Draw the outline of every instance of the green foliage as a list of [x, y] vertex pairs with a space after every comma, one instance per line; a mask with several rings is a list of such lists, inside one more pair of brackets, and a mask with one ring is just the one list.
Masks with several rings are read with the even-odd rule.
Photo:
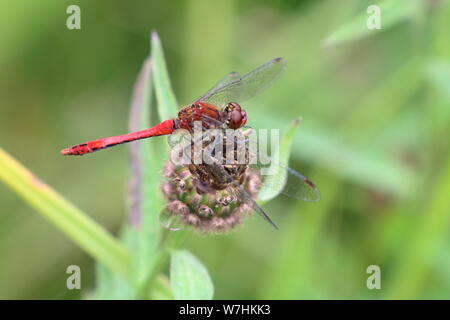
[[[130, 145], [130, 161], [132, 170], [129, 185], [131, 225], [125, 225], [122, 238], [129, 247], [132, 253], [132, 283], [124, 283], [120, 277], [107, 275], [108, 271], [99, 266], [98, 281], [99, 298], [115, 299], [118, 292], [120, 298], [167, 298], [171, 296], [170, 288], [164, 285], [165, 278], [157, 277], [168, 250], [172, 250], [180, 244], [180, 231], [171, 241], [172, 235], [168, 234], [162, 243], [162, 230], [159, 218], [164, 206], [162, 196], [159, 191], [163, 176], [155, 174], [155, 168], [162, 168], [168, 148], [161, 139], [148, 143], [140, 141]], [[150, 57], [145, 60], [133, 92], [132, 103], [130, 115], [130, 131], [142, 130], [149, 127], [151, 122], [152, 92], [154, 87], [160, 117], [155, 122], [163, 121], [176, 112], [176, 102], [169, 79], [161, 44], [158, 35], [154, 32], [151, 37], [151, 45], [152, 51]], [[181, 264], [189, 271], [192, 262], [192, 269], [197, 271], [199, 262], [194, 259], [183, 259], [189, 253], [183, 252], [178, 260], [172, 256], [171, 263]], [[176, 271], [177, 276], [172, 281], [172, 287], [190, 288], [192, 278], [180, 276]], [[180, 297], [180, 293], [176, 290], [175, 297]], [[172, 270], [178, 270], [178, 266], [172, 266]], [[206, 273], [208, 278], [207, 270], [203, 268], [201, 272]], [[208, 286], [213, 286], [209, 281]], [[115, 290], [118, 286], [121, 290]]]
[[172, 89], [164, 57], [160, 40], [156, 32], [153, 32], [151, 37], [152, 39], [152, 58], [154, 62], [154, 67], [155, 71], [153, 75], [155, 86], [155, 90], [158, 102], [158, 111], [159, 117], [161, 121], [172, 118], [176, 116], [178, 112], [178, 107], [179, 107]]
[[369, 29], [367, 26], [367, 20], [369, 15], [373, 15], [372, 11], [368, 12], [364, 11], [357, 14], [344, 24], [336, 29], [324, 42], [324, 46], [332, 46], [355, 40], [384, 31], [397, 25], [409, 19], [415, 18], [418, 14], [422, 4], [420, 0], [411, 0], [407, 1], [401, 0], [385, 0], [375, 4], [380, 8], [380, 16], [382, 24], [382, 29]]
[[[148, 279], [152, 271], [156, 265], [158, 253], [158, 244], [160, 240], [161, 234], [158, 222], [158, 213], [162, 208], [163, 205], [161, 199], [158, 195], [158, 190], [161, 179], [152, 173], [152, 168], [157, 167], [161, 167], [163, 158], [155, 156], [154, 147], [151, 143], [145, 143], [141, 141], [130, 145], [130, 159], [132, 171], [130, 179], [129, 189], [130, 201], [129, 211], [130, 217], [136, 219], [132, 226], [128, 227], [127, 233], [130, 238], [130, 245], [133, 251], [133, 263], [135, 279], [135, 285], [139, 287], [143, 286]], [[135, 125], [130, 119], [130, 131], [137, 131], [150, 127], [150, 118], [152, 78], [152, 60], [148, 57], [144, 64], [134, 90], [134, 95], [132, 99], [131, 114], [132, 118], [137, 120]]]
[[[153, 145], [139, 141], [130, 146], [131, 177], [129, 186], [130, 210], [130, 221], [124, 226], [121, 237], [123, 244], [121, 244], [83, 213], [42, 182], [0, 149], [0, 178], [34, 207], [97, 260], [97, 284], [96, 299], [125, 299], [170, 296], [171, 292], [158, 281], [153, 292], [150, 286], [157, 275], [167, 249], [173, 250], [179, 243], [180, 236], [175, 236], [173, 241], [168, 241], [166, 235], [165, 244], [161, 243], [161, 228], [159, 216], [163, 208], [163, 199], [159, 192], [162, 176], [154, 174], [154, 168], [162, 168], [165, 159], [162, 153], [158, 153]], [[175, 111], [176, 103], [169, 81], [160, 41], [156, 33], [152, 33], [152, 54], [144, 62], [133, 92], [130, 115], [130, 130], [135, 131], [150, 127], [151, 100], [154, 79], [159, 114], [165, 116]], [[172, 283], [177, 298], [212, 298], [213, 287], [207, 271], [192, 255], [185, 251], [172, 251], [172, 274], [177, 284]], [[186, 273], [180, 272], [180, 267], [184, 269]], [[199, 283], [205, 281], [204, 287]]]
[[287, 181], [287, 171], [283, 169], [283, 167], [277, 164], [288, 165], [289, 158], [293, 142], [294, 135], [297, 128], [301, 120], [295, 119], [291, 124], [286, 131], [282, 137], [280, 143], [272, 152], [272, 154], [279, 154], [279, 159], [272, 159], [274, 160], [271, 165], [276, 165], [276, 172], [265, 179], [263, 184], [259, 192], [258, 197], [261, 201], [267, 201], [272, 199], [276, 197], [282, 190]]
[[[79, 293], [64, 290], [63, 271], [68, 264], [81, 264], [83, 272], [83, 298], [174, 298], [168, 274], [169, 252], [183, 245], [206, 265], [214, 281], [214, 299], [261, 299], [344, 298], [368, 299], [448, 298], [450, 282], [450, 239], [448, 235], [449, 145], [450, 123], [449, 90], [450, 36], [450, 1], [368, 0], [316, 0], [294, 5], [292, 1], [238, 2], [188, 1], [182, 6], [160, 2], [125, 3], [119, 8], [100, 0], [82, 3], [82, 30], [72, 32], [63, 27], [65, 4], [54, 1], [42, 2], [40, 11], [31, 10], [33, 2], [5, 0], [0, 5], [0, 33], [5, 44], [0, 53], [0, 96], [0, 145], [90, 215], [91, 219], [71, 205], [36, 188], [4, 157], [0, 157], [0, 195], [0, 298], [78, 298]], [[292, 142], [289, 166], [310, 178], [320, 189], [321, 201], [307, 204], [278, 196], [264, 207], [281, 228], [277, 233], [256, 216], [228, 236], [201, 237], [190, 233], [168, 233], [151, 230], [161, 204], [157, 185], [167, 144], [164, 137], [139, 142], [141, 176], [152, 175], [137, 193], [146, 230], [129, 223], [120, 229], [124, 214], [123, 191], [128, 163], [125, 145], [72, 161], [58, 156], [57, 150], [68, 144], [124, 132], [130, 88], [147, 52], [148, 28], [157, 29], [164, 40], [164, 56], [158, 38], [153, 38], [146, 104], [134, 124], [141, 128], [175, 115], [175, 105], [192, 102], [228, 71], [246, 71], [278, 55], [287, 59], [287, 71], [267, 93], [242, 104], [248, 115], [248, 124], [254, 128], [277, 128], [286, 133], [288, 124], [299, 115], [304, 119]], [[366, 289], [367, 266], [374, 264], [381, 266], [382, 290]], [[381, 5], [381, 30], [367, 30], [368, 6], [374, 4]], [[14, 190], [41, 214], [36, 216], [8, 190]], [[120, 231], [119, 242], [99, 226]], [[128, 189], [129, 207], [136, 201]], [[92, 257], [97, 264], [93, 278]], [[85, 293], [95, 286], [93, 296]], [[169, 65], [170, 81], [164, 60]], [[172, 84], [178, 96], [174, 99]], [[130, 178], [136, 175], [131, 167]]]
[[[166, 235], [163, 243], [159, 216], [164, 208], [163, 199], [159, 191], [163, 176], [154, 174], [154, 168], [162, 168], [165, 158], [162, 152], [157, 152], [154, 144], [137, 141], [129, 146], [130, 153], [131, 175], [129, 185], [129, 222], [124, 225], [121, 237], [123, 245], [118, 243], [85, 215], [59, 196], [13, 160], [5, 152], [0, 153], [0, 158], [4, 171], [3, 178], [43, 214], [97, 259], [96, 299], [125, 299], [159, 297], [171, 297], [171, 292], [158, 275], [161, 265], [169, 249], [171, 253], [170, 281], [174, 299], [212, 299], [214, 289], [207, 270], [192, 254], [185, 250], [176, 250], [184, 233], [180, 232], [170, 242], [171, 234]], [[139, 131], [151, 126], [152, 90], [155, 89], [159, 113], [161, 121], [175, 113], [177, 104], [170, 83], [161, 44], [158, 35], [154, 32], [151, 37], [152, 54], [145, 60], [135, 85], [131, 102], [129, 127], [130, 131]], [[279, 148], [280, 160], [284, 162], [288, 161], [294, 133], [300, 120], [295, 120], [285, 134]], [[274, 197], [281, 191], [283, 184], [276, 190], [265, 192], [265, 201]], [[274, 177], [286, 182], [285, 172], [281, 170]], [[168, 151], [159, 140], [160, 150]], [[19, 179], [14, 179], [17, 174]]]
[[175, 250], [171, 252], [171, 258], [170, 277], [174, 298], [178, 300], [207, 300], [212, 299], [214, 290], [213, 285], [207, 270], [199, 260], [190, 253], [184, 250]]
[[4, 151], [0, 148], [0, 180], [13, 190], [40, 213], [45, 218], [63, 232], [78, 245], [97, 260], [124, 277], [128, 277], [130, 255], [128, 250], [116, 240], [105, 230], [91, 219], [84, 213], [68, 201], [24, 167]]

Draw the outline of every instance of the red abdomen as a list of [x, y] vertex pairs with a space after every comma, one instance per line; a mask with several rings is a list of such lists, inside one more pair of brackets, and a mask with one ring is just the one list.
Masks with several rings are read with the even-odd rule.
[[130, 142], [136, 140], [157, 136], [165, 135], [170, 134], [176, 129], [175, 122], [172, 118], [164, 121], [153, 127], [148, 129], [127, 134], [105, 138], [100, 139], [87, 142], [70, 147], [61, 151], [61, 154], [66, 155], [82, 155], [90, 153], [110, 147], [120, 144]]

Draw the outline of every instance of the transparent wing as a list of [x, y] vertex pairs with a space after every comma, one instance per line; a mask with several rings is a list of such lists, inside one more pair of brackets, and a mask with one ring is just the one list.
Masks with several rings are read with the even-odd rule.
[[316, 201], [320, 200], [320, 193], [316, 185], [309, 179], [297, 171], [291, 168], [279, 161], [274, 156], [270, 156], [266, 153], [267, 148], [261, 148], [250, 134], [251, 130], [246, 130], [247, 132], [243, 135], [247, 137], [236, 143], [245, 144], [249, 147], [242, 147], [241, 150], [246, 150], [249, 154], [249, 163], [252, 169], [258, 173], [263, 179], [263, 186], [260, 195], [263, 198], [269, 199], [280, 193], [299, 200], [308, 201]]
[[[280, 163], [276, 163], [272, 161], [269, 169], [267, 167], [264, 169], [273, 170], [274, 177], [269, 178], [271, 175], [263, 175], [263, 180], [264, 188], [275, 193], [278, 192], [296, 199], [306, 201], [320, 201], [320, 192], [316, 185], [309, 179], [304, 176], [300, 173]], [[261, 170], [262, 166], [254, 165], [251, 167], [255, 170]], [[276, 174], [281, 171], [286, 171], [286, 175], [278, 175]]]
[[[237, 144], [237, 148], [233, 147], [233, 150], [239, 154], [239, 150], [244, 150], [250, 155], [241, 157], [233, 152], [232, 159], [236, 159], [238, 164], [250, 165], [252, 169], [263, 178], [263, 189], [268, 190], [273, 197], [280, 193], [298, 199], [306, 201], [318, 201], [321, 197], [318, 189], [313, 182], [298, 172], [278, 162], [264, 154], [261, 150], [253, 150], [247, 145], [253, 143], [252, 138], [244, 134], [238, 135], [231, 140], [227, 136], [225, 141], [233, 141], [231, 145]], [[207, 152], [202, 155], [207, 157], [212, 161], [210, 165], [212, 176], [221, 176], [220, 181], [228, 180], [230, 184], [229, 190], [238, 198], [244, 201], [255, 211], [276, 228], [277, 226], [266, 212], [238, 182], [229, 174], [227, 170], [220, 170], [224, 164]], [[182, 149], [182, 153], [186, 154], [188, 159], [192, 159], [192, 143], [201, 143], [200, 151], [203, 147], [203, 141], [211, 141], [207, 131], [192, 142], [187, 136], [182, 136], [190, 143]], [[210, 142], [213, 147], [218, 146], [219, 141], [223, 141], [223, 137], [221, 135]], [[222, 150], [224, 146], [220, 146], [217, 150]], [[223, 180], [223, 175], [229, 178]], [[236, 130], [236, 132], [243, 132], [243, 130]], [[241, 158], [245, 162], [239, 162]], [[258, 156], [254, 162], [256, 154]], [[225, 158], [230, 159], [227, 155]]]
[[[281, 193], [292, 198], [305, 201], [320, 201], [320, 192], [316, 185], [309, 179], [297, 171], [289, 167], [285, 164], [268, 155], [265, 148], [260, 148], [257, 142], [252, 138], [251, 133], [254, 129], [246, 129], [244, 130], [236, 130], [236, 133], [242, 133], [236, 135], [234, 140], [239, 152], [244, 152], [243, 156], [236, 156], [238, 165], [242, 162], [249, 165], [252, 169], [260, 175], [263, 180], [263, 190], [264, 194], [259, 194], [263, 198], [269, 199], [275, 195]], [[206, 133], [192, 142], [197, 143], [201, 143], [201, 141], [210, 141], [210, 136]], [[187, 154], [191, 152], [190, 146], [183, 151]], [[220, 140], [213, 142], [214, 146]], [[248, 156], [244, 155], [247, 152]]]
[[275, 58], [252, 71], [240, 78], [235, 73], [231, 73], [227, 81], [223, 80], [196, 101], [201, 101], [210, 103], [216, 106], [221, 106], [229, 102], [239, 102], [244, 101], [253, 97], [269, 87], [279, 76], [285, 68], [285, 61], [281, 58]]
[[265, 211], [244, 189], [240, 184], [235, 181], [233, 183], [236, 193], [241, 200], [246, 201], [248, 205], [250, 205], [253, 210], [253, 211], [257, 212], [260, 216], [270, 224], [276, 229], [279, 229], [277, 225]]
[[239, 73], [235, 72], [231, 72], [226, 75], [220, 80], [206, 93], [202, 96], [202, 98], [197, 99], [196, 101], [204, 101], [200, 99], [204, 98], [203, 97], [212, 96], [214, 92], [218, 91], [221, 88], [225, 87], [229, 84], [235, 81], [240, 79]]

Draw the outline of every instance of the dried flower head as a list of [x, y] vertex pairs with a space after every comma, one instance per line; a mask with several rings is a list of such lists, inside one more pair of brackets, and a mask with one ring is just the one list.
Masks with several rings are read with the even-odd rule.
[[[222, 190], [210, 189], [206, 190], [202, 188], [196, 176], [192, 171], [189, 166], [177, 166], [168, 160], [164, 170], [165, 179], [162, 186], [162, 191], [168, 202], [165, 214], [179, 221], [179, 223], [186, 226], [190, 226], [203, 233], [224, 233], [230, 230], [242, 222], [242, 220], [252, 212], [252, 208], [248, 200], [236, 194], [233, 188], [226, 188]], [[252, 198], [256, 198], [261, 182], [260, 176], [249, 168], [246, 168], [243, 174], [243, 180], [241, 185], [244, 189]]]

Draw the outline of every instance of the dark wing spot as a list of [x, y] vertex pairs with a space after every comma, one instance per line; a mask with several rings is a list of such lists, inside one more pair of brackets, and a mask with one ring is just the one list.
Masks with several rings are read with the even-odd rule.
[[316, 185], [310, 180], [306, 178], [304, 178], [304, 180], [307, 184], [313, 188], [316, 188]]

